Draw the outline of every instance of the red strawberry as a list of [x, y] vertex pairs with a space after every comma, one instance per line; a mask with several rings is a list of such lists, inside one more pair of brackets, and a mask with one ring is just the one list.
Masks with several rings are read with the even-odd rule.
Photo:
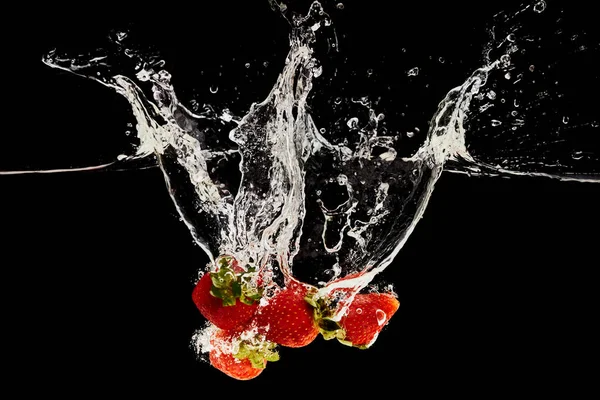
[[243, 339], [239, 332], [227, 331], [218, 329], [211, 335], [210, 340], [211, 348], [209, 354], [209, 358], [211, 365], [231, 377], [240, 380], [249, 380], [254, 378], [261, 374], [266, 366], [268, 361], [277, 361], [279, 357], [277, 353], [273, 351], [275, 344], [266, 342], [255, 344]]
[[317, 337], [319, 330], [315, 323], [313, 315], [314, 313], [313, 308], [305, 299], [308, 293], [308, 287], [299, 283], [293, 282], [278, 292], [269, 301], [257, 311], [255, 322], [260, 332], [264, 334], [268, 340], [283, 346], [296, 348], [305, 346], [309, 344]]
[[218, 270], [214, 272], [207, 272], [198, 282], [192, 293], [192, 299], [200, 312], [205, 318], [218, 327], [226, 330], [243, 327], [253, 316], [257, 310], [260, 297], [260, 290], [250, 285], [250, 280], [254, 271], [250, 269], [246, 271], [240, 268], [232, 257], [226, 256], [220, 258], [218, 262]]
[[374, 343], [377, 337], [389, 320], [399, 308], [400, 304], [396, 297], [392, 294], [388, 293], [368, 293], [356, 295], [347, 312], [340, 320], [340, 325], [345, 334], [342, 337], [338, 336], [338, 340], [345, 344], [361, 348], [368, 348]]

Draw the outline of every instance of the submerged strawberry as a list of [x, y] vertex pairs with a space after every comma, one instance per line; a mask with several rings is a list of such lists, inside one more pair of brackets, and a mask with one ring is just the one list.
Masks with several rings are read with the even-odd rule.
[[192, 294], [193, 302], [204, 317], [219, 328], [226, 330], [243, 327], [254, 315], [258, 307], [258, 301], [261, 296], [261, 290], [251, 283], [255, 271], [251, 268], [243, 270], [231, 256], [222, 256], [217, 263], [218, 267], [216, 271], [204, 274], [195, 287]]
[[274, 351], [276, 344], [265, 341], [258, 342], [246, 339], [239, 332], [222, 330], [218, 329], [211, 336], [210, 340], [211, 348], [209, 354], [209, 360], [212, 366], [231, 377], [240, 380], [249, 380], [254, 378], [261, 374], [266, 366], [268, 361], [273, 362], [279, 359], [278, 353]]
[[400, 304], [394, 295], [387, 293], [369, 293], [367, 294], [357, 294], [354, 299], [349, 308], [347, 314], [343, 316], [340, 322], [341, 327], [345, 332], [343, 339], [337, 338], [343, 343], [352, 346], [362, 348], [367, 348], [372, 345], [381, 331], [398, 309]]
[[264, 332], [267, 339], [282, 346], [297, 348], [305, 346], [311, 343], [318, 335], [319, 329], [315, 323], [313, 316], [313, 308], [305, 299], [310, 288], [297, 282], [293, 282], [278, 292], [270, 299], [266, 305], [260, 307], [255, 318], [255, 322], [260, 332]]
[[336, 337], [340, 342], [347, 345], [365, 349], [371, 346], [375, 341], [382, 330], [398, 309], [400, 304], [396, 297], [390, 293], [368, 293], [366, 294], [356, 294], [353, 299], [346, 312], [338, 322], [332, 319], [333, 313], [326, 302], [317, 301], [315, 315], [323, 337], [328, 340]]

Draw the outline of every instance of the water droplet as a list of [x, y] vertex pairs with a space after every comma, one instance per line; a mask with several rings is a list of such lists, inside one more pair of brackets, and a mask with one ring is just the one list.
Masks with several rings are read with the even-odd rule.
[[313, 75], [316, 79], [317, 78], [322, 75], [323, 70], [321, 66], [319, 66], [312, 69]]
[[530, 65], [529, 67], [529, 71], [532, 72], [535, 70], [535, 66], [534, 65]]
[[495, 119], [491, 121], [492, 126], [496, 127], [501, 125], [502, 123], [501, 121], [497, 120], [495, 120]]
[[320, 127], [319, 132], [322, 134], [326, 133], [326, 129], [325, 128], [321, 128]]
[[344, 4], [340, 2], [341, 3], [337, 3], [336, 7], [338, 8], [336, 9], [343, 10], [344, 8]]
[[511, 79], [511, 74], [508, 72], [507, 72], [504, 77], [508, 80]]
[[128, 33], [123, 31], [119, 32], [117, 32], [116, 37], [117, 41], [121, 41], [125, 39], [127, 37]]
[[246, 63], [245, 66], [246, 68], [250, 68], [251, 64], [250, 63]]
[[417, 76], [419, 73], [419, 68], [417, 67], [413, 67], [415, 68], [410, 69], [407, 74], [409, 76]]
[[397, 153], [395, 149], [391, 148], [387, 150], [389, 151], [380, 154], [379, 157], [383, 160], [389, 162], [393, 161], [396, 159]]
[[356, 314], [362, 314], [363, 310], [360, 308], [358, 308], [355, 310]]
[[386, 314], [383, 310], [379, 309], [376, 311], [376, 315], [377, 321], [379, 326], [381, 326], [385, 323], [387, 319], [387, 315]]
[[212, 94], [213, 92], [213, 94], [218, 92], [218, 86], [210, 86], [210, 88], [209, 89]]
[[510, 42], [515, 42], [516, 38], [516, 36], [512, 33], [508, 35], [506, 39]]
[[541, 0], [534, 5], [534, 8], [533, 8], [536, 13], [540, 13], [544, 11], [546, 7], [546, 2], [543, 0]]
[[511, 113], [512, 116], [517, 116], [518, 113], [516, 113], [518, 112], [513, 110]]
[[321, 190], [317, 190], [316, 193], [319, 197], [322, 193], [322, 191]]
[[445, 59], [443, 57], [439, 57], [438, 61], [443, 64], [444, 62], [445, 64]]
[[406, 132], [408, 133], [406, 134], [408, 138], [410, 138], [414, 137], [415, 133], [411, 131], [408, 131], [410, 132]]
[[490, 90], [487, 95], [488, 98], [492, 100], [496, 99], [496, 95], [495, 91], [491, 90]]
[[562, 122], [564, 123], [562, 124], [568, 124], [569, 122], [569, 117], [567, 116], [563, 116]]
[[347, 126], [351, 129], [357, 129], [358, 125], [358, 118], [354, 117], [352, 118], [350, 118], [347, 122]]
[[581, 151], [574, 151], [571, 155], [571, 157], [575, 160], [581, 160], [583, 157], [583, 152]]

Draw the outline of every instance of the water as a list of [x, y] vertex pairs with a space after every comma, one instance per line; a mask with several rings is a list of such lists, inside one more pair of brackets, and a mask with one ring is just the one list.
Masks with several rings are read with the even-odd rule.
[[[52, 51], [44, 60], [47, 65], [90, 78], [118, 92], [130, 103], [138, 142], [133, 154], [122, 155], [120, 162], [156, 156], [174, 204], [196, 242], [211, 260], [221, 254], [233, 254], [243, 262], [262, 266], [278, 282], [282, 275], [296, 276], [321, 287], [323, 293], [341, 286], [351, 287], [355, 293], [371, 284], [393, 261], [425, 212], [435, 184], [444, 170], [473, 174], [542, 176], [586, 182], [598, 181], [599, 153], [589, 137], [598, 131], [597, 113], [592, 105], [573, 110], [569, 91], [570, 75], [554, 76], [552, 67], [564, 72], [561, 64], [530, 64], [527, 56], [546, 42], [525, 30], [544, 30], [529, 20], [550, 11], [535, 3], [506, 16], [505, 25], [498, 25], [486, 51], [486, 61], [441, 101], [426, 130], [413, 127], [407, 132], [393, 131], [387, 109], [383, 113], [370, 97], [342, 98], [338, 103], [344, 115], [342, 128], [318, 123], [310, 108], [311, 101], [320, 102], [326, 94], [318, 90], [319, 81], [328, 70], [320, 45], [336, 48], [335, 21], [315, 2], [309, 12], [292, 19], [290, 47], [284, 66], [267, 97], [240, 115], [225, 108], [194, 109], [194, 104], [180, 101], [171, 75], [160, 58], [129, 52], [122, 44], [128, 36], [122, 31], [112, 37], [115, 50], [77, 57]], [[556, 45], [583, 47], [566, 31], [556, 34]], [[597, 52], [597, 44], [588, 40], [586, 49], [573, 53], [573, 57], [590, 57]], [[413, 67], [405, 72], [409, 79], [422, 76], [423, 67]], [[357, 273], [361, 276], [341, 281], [335, 279]], [[222, 93], [216, 86], [211, 86], [211, 94]], [[419, 139], [418, 145], [408, 144], [407, 140]], [[243, 63], [244, 68], [251, 69], [254, 63]], [[569, 145], [555, 148], [555, 142]]]

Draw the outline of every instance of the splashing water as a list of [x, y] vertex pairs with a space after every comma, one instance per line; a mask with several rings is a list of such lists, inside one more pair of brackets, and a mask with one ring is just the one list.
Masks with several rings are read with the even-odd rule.
[[[407, 155], [400, 136], [381, 128], [384, 118], [368, 98], [354, 99], [351, 105], [363, 111], [364, 119], [350, 114], [339, 132], [319, 127], [310, 112], [310, 94], [324, 70], [316, 48], [323, 42], [334, 48], [337, 40], [332, 21], [319, 2], [314, 2], [306, 15], [288, 18], [292, 27], [289, 52], [284, 67], [267, 97], [240, 117], [225, 109], [219, 112], [209, 108], [200, 113], [180, 101], [163, 62], [154, 57], [122, 50], [72, 58], [53, 51], [43, 59], [46, 64], [96, 81], [116, 91], [129, 101], [136, 121], [138, 145], [134, 154], [119, 161], [136, 160], [155, 155], [174, 203], [196, 242], [213, 262], [221, 254], [231, 254], [243, 265], [257, 265], [276, 281], [297, 276], [318, 286], [323, 296], [339, 288], [350, 289], [343, 305], [349, 303], [354, 295], [368, 286], [396, 257], [424, 213], [435, 185], [443, 170], [473, 174], [543, 176], [586, 182], [600, 182], [600, 152], [586, 138], [598, 132], [597, 110], [580, 109], [577, 114], [568, 113], [572, 93], [563, 93], [570, 82], [554, 85], [561, 64], [538, 65], [541, 40], [529, 31], [541, 13], [547, 13], [545, 2], [536, 2], [511, 15], [498, 15], [504, 25], [493, 32], [485, 62], [463, 84], [451, 90], [441, 102], [430, 123], [427, 136], [417, 150]], [[573, 44], [565, 30], [551, 32], [557, 45]], [[597, 48], [575, 53], [573, 57], [590, 57]], [[421, 68], [415, 67], [405, 73], [411, 78], [419, 76]], [[568, 141], [570, 149], [559, 151], [555, 144]], [[118, 33], [113, 41], [120, 44], [127, 36]], [[539, 115], [539, 109], [556, 110], [550, 115]], [[385, 313], [378, 309], [378, 320], [385, 321]], [[511, 21], [519, 15], [519, 25]], [[233, 127], [222, 133], [222, 126]]]

